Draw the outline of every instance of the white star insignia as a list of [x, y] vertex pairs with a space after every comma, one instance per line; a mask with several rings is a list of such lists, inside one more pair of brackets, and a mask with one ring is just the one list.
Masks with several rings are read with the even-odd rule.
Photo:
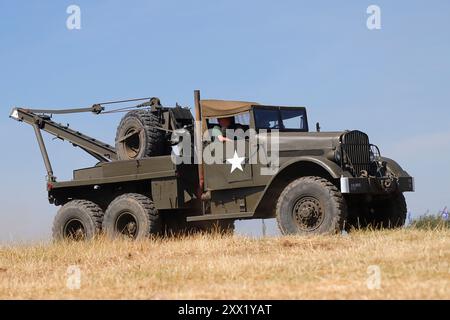
[[236, 169], [243, 171], [242, 164], [245, 160], [245, 157], [239, 157], [236, 151], [237, 150], [235, 150], [233, 158], [227, 159], [226, 160], [227, 162], [231, 164], [231, 173]]

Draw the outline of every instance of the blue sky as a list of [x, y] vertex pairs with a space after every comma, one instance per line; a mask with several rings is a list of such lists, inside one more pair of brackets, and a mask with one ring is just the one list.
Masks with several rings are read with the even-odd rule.
[[[17, 123], [8, 118], [11, 106], [22, 106], [54, 108], [88, 106], [96, 102], [115, 99], [157, 95], [165, 105], [181, 104], [193, 106], [193, 89], [202, 89], [202, 97], [256, 101], [269, 104], [307, 105], [311, 124], [320, 121], [323, 130], [359, 129], [368, 133], [372, 142], [378, 145], [384, 155], [394, 158], [411, 174], [415, 176], [417, 192], [407, 195], [410, 211], [415, 215], [437, 211], [450, 204], [450, 2], [443, 1], [228, 1], [12, 1], [0, 0], [0, 148], [1, 152], [0, 165], [2, 175], [0, 221], [0, 241], [45, 239], [49, 237], [52, 220], [57, 208], [47, 204], [44, 179], [45, 171], [31, 127]], [[56, 176], [61, 180], [71, 178], [71, 169], [92, 165], [94, 161], [68, 144], [46, 137]], [[55, 118], [94, 136], [112, 143], [120, 115], [97, 116], [85, 114]], [[66, 7], [76, 3], [81, 9], [81, 30], [67, 30], [66, 25]], [[368, 30], [366, 26], [366, 9], [371, 3], [381, 7], [381, 30]], [[261, 228], [258, 222], [241, 224], [237, 230], [247, 233], [255, 233]], [[269, 221], [269, 229], [273, 231], [274, 224]]]

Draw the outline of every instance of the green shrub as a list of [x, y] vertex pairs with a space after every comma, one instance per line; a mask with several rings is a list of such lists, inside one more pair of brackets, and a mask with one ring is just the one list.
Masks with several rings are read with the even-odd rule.
[[437, 229], [446, 228], [450, 228], [450, 221], [447, 217], [445, 220], [442, 214], [437, 214], [435, 215], [424, 215], [417, 218], [413, 220], [410, 226], [410, 227], [420, 229], [432, 230]]

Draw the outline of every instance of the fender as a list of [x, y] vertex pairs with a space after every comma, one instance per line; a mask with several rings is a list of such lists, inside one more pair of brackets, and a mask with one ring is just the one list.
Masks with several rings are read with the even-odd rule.
[[[342, 177], [351, 177], [350, 173], [342, 170], [342, 168], [337, 164], [326, 158], [322, 156], [301, 156], [289, 160], [289, 161], [282, 163], [278, 171], [270, 180], [267, 184], [257, 202], [254, 208], [255, 212], [263, 201], [265, 196], [270, 192], [270, 188], [276, 185], [278, 178], [282, 177], [282, 175], [286, 173], [289, 168], [296, 167], [300, 167], [305, 166], [306, 170], [306, 166], [313, 164], [317, 169], [321, 169], [325, 172], [329, 174], [333, 178], [338, 179]], [[299, 172], [298, 177], [311, 175], [306, 171], [304, 172]], [[273, 200], [272, 196], [271, 198], [272, 202]]]
[[392, 159], [385, 157], [381, 157], [381, 160], [386, 162], [388, 170], [398, 177], [411, 177], [406, 171], [402, 169], [402, 168], [397, 162]]
[[271, 182], [277, 176], [284, 170], [288, 167], [296, 163], [314, 163], [318, 165], [324, 169], [334, 178], [339, 178], [343, 175], [346, 176], [351, 177], [350, 173], [343, 171], [339, 165], [332, 161], [322, 156], [300, 156], [283, 163], [280, 168], [276, 175], [272, 176]]

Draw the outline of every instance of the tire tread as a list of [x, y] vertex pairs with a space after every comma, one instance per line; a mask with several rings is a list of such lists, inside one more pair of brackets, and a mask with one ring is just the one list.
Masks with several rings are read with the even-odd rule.
[[341, 231], [345, 223], [347, 209], [345, 200], [342, 195], [338, 188], [332, 183], [328, 180], [324, 178], [316, 176], [305, 176], [297, 179], [288, 184], [279, 196], [276, 207], [276, 216], [277, 224], [280, 230], [284, 230], [280, 219], [279, 210], [282, 202], [287, 194], [298, 185], [303, 183], [307, 183], [311, 182], [320, 184], [324, 188], [328, 190], [329, 195], [337, 205], [337, 207], [343, 214], [333, 217], [333, 221], [332, 223], [334, 232], [337, 233]]

